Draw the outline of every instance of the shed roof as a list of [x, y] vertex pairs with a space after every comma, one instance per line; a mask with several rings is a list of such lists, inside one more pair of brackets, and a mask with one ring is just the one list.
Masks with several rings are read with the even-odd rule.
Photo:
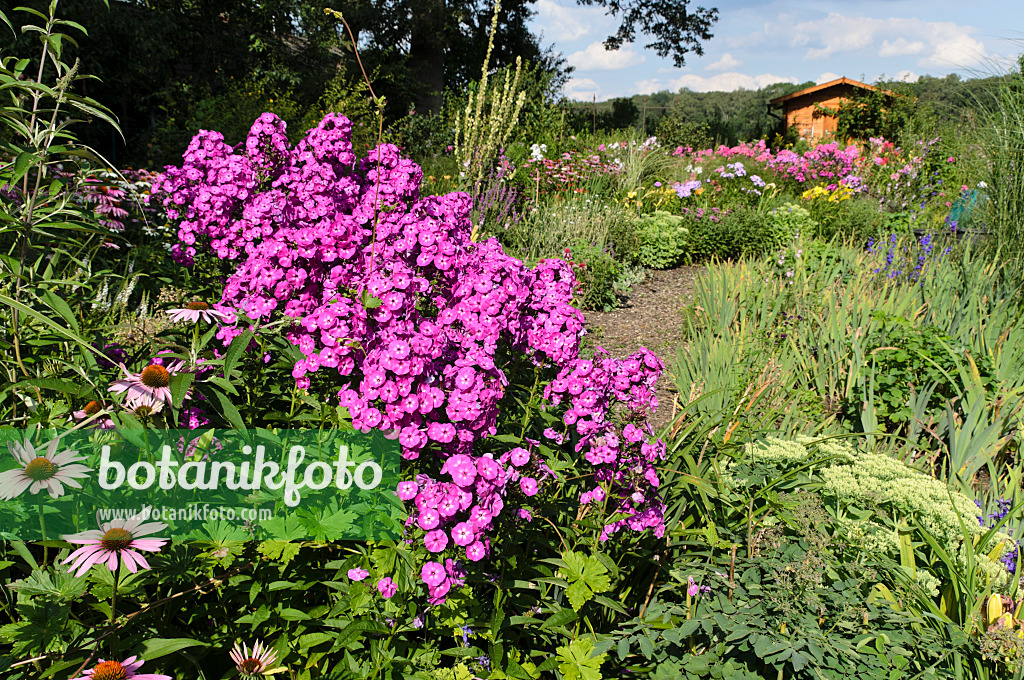
[[872, 91], [877, 90], [874, 86], [844, 77], [821, 84], [770, 100], [769, 105], [773, 108], [785, 101], [817, 92], [836, 86], [843, 85], [848, 85]]

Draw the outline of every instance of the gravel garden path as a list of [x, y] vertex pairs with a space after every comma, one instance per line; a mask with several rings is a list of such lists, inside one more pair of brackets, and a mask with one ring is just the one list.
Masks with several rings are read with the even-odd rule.
[[650, 420], [657, 429], [671, 422], [677, 389], [670, 374], [678, 348], [683, 343], [684, 306], [691, 302], [696, 278], [702, 266], [683, 266], [668, 270], [650, 272], [645, 280], [634, 287], [618, 309], [610, 312], [586, 312], [587, 329], [595, 345], [600, 345], [617, 357], [627, 356], [644, 346], [659, 356], [667, 367], [657, 385], [658, 407]]

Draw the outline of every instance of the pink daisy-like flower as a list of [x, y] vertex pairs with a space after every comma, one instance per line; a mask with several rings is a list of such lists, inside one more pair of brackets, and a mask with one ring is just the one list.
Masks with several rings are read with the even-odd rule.
[[260, 641], [256, 641], [251, 650], [244, 644], [240, 647], [236, 641], [229, 655], [236, 666], [236, 670], [242, 678], [255, 678], [269, 673], [277, 656], [275, 651]]
[[197, 323], [201, 319], [209, 323], [216, 321], [226, 321], [229, 315], [227, 313], [214, 309], [207, 303], [198, 301], [189, 303], [183, 308], [167, 310], [167, 314], [171, 317], [171, 320], [176, 322], [183, 321], [191, 323]]
[[83, 675], [71, 680], [171, 680], [170, 676], [149, 673], [141, 674], [136, 671], [145, 663], [134, 655], [122, 661], [106, 660], [100, 659], [99, 663], [91, 669], [84, 671]]
[[[77, 421], [81, 421], [91, 417], [104, 410], [106, 406], [100, 402], [94, 400], [89, 402], [80, 410], [74, 411], [72, 415]], [[90, 426], [99, 429], [105, 430], [115, 428], [110, 417], [101, 417], [91, 422]]]
[[76, 488], [82, 488], [77, 479], [86, 478], [91, 469], [78, 463], [86, 459], [77, 455], [77, 451], [67, 450], [57, 453], [59, 437], [47, 443], [45, 452], [37, 452], [31, 442], [26, 440], [23, 444], [8, 442], [8, 448], [20, 467], [0, 473], [0, 500], [10, 500], [27, 491], [33, 495], [45, 488], [52, 499], [64, 494], [64, 484]]
[[170, 376], [180, 371], [184, 364], [180, 360], [166, 367], [152, 362], [137, 375], [130, 373], [125, 366], [121, 366], [127, 377], [114, 382], [109, 389], [110, 392], [118, 393], [127, 392], [126, 403], [131, 410], [142, 405], [154, 408], [157, 401], [170, 406], [172, 400], [171, 392], [169, 388]]
[[136, 573], [139, 568], [150, 569], [149, 565], [140, 551], [158, 552], [168, 539], [146, 538], [141, 537], [167, 528], [166, 524], [157, 522], [143, 523], [143, 519], [137, 516], [127, 519], [115, 519], [101, 525], [101, 529], [87, 531], [63, 537], [66, 541], [83, 546], [70, 554], [62, 563], [73, 563], [69, 570], [77, 570], [76, 576], [82, 576], [92, 565], [105, 563], [108, 569], [115, 571], [120, 560], [130, 573]]

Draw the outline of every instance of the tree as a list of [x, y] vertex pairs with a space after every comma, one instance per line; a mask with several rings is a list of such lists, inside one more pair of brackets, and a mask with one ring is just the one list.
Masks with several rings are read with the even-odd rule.
[[709, 31], [718, 18], [718, 9], [698, 7], [691, 12], [688, 8], [689, 0], [576, 0], [579, 5], [605, 7], [611, 15], [622, 18], [616, 34], [605, 39], [605, 48], [611, 50], [619, 49], [624, 43], [635, 42], [637, 30], [656, 39], [644, 47], [655, 50], [660, 57], [671, 56], [677, 68], [685, 65], [685, 55], [691, 52], [699, 56], [703, 54], [702, 42], [710, 40], [713, 36]]

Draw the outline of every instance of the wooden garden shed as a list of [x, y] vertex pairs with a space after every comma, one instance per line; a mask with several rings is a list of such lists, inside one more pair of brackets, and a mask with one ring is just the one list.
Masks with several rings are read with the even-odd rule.
[[837, 127], [836, 117], [823, 113], [818, 106], [836, 110], [842, 101], [848, 101], [857, 90], [875, 91], [876, 87], [844, 77], [773, 99], [769, 103], [769, 111], [781, 108], [783, 120], [787, 129], [796, 128], [800, 138], [812, 142], [826, 141], [835, 135]]

